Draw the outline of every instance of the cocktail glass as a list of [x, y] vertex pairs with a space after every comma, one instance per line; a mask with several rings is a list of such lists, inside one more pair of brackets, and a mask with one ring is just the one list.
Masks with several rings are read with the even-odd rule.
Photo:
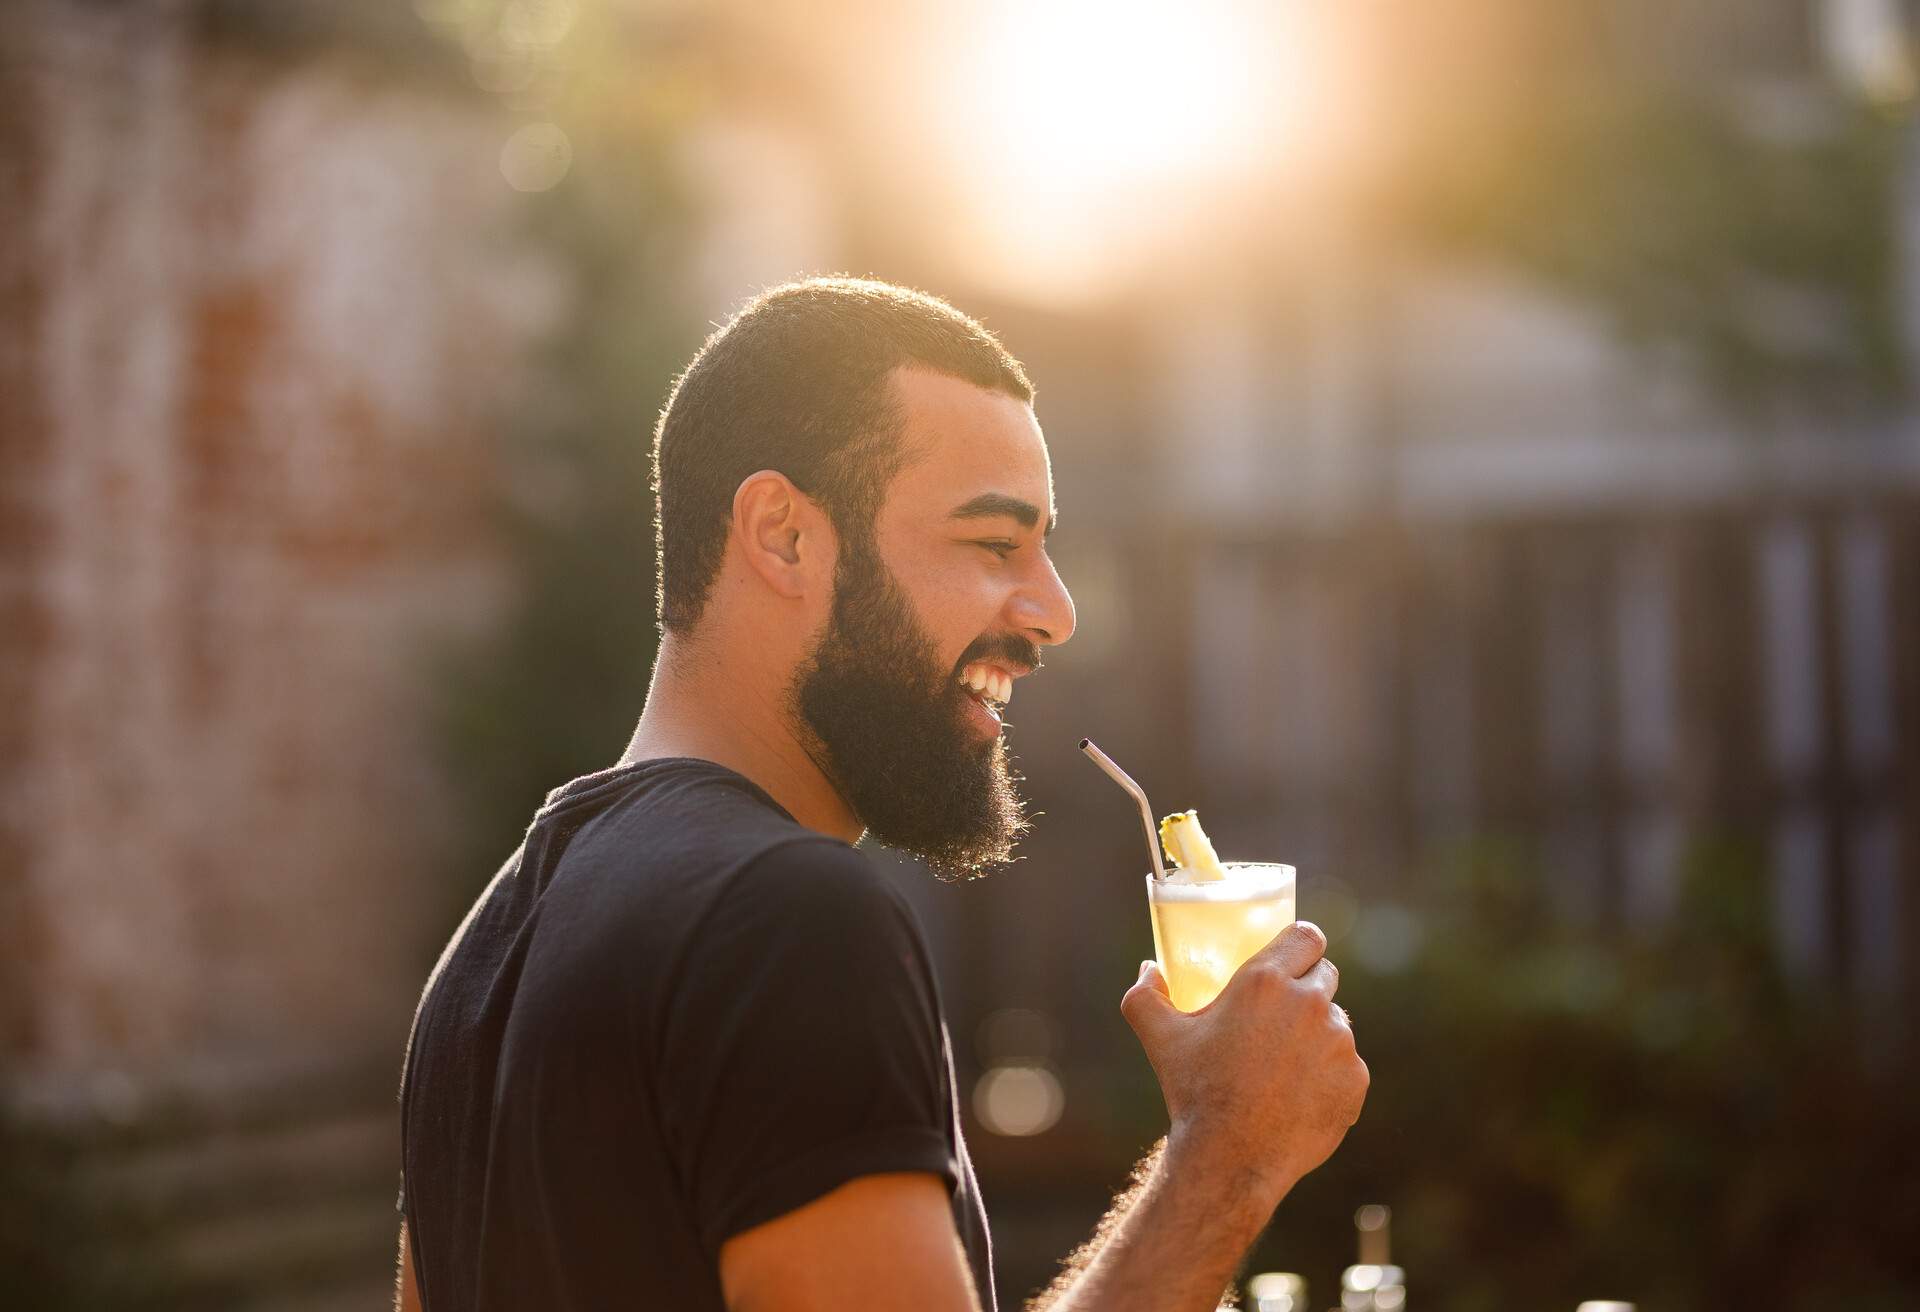
[[1146, 877], [1157, 962], [1176, 1006], [1190, 1013], [1207, 1005], [1222, 991], [1235, 971], [1295, 919], [1295, 869], [1291, 865], [1244, 862], [1222, 862], [1226, 879], [1185, 883], [1178, 872], [1166, 880]]

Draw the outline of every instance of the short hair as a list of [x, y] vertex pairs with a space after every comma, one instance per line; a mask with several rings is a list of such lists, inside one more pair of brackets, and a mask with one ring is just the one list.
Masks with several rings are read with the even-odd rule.
[[826, 276], [784, 284], [761, 293], [707, 339], [676, 382], [656, 428], [653, 449], [658, 575], [657, 617], [663, 630], [685, 631], [698, 622], [720, 567], [735, 493], [742, 480], [760, 469], [776, 469], [825, 509], [843, 542], [867, 543], [888, 483], [911, 458], [901, 442], [904, 415], [889, 380], [897, 367], [917, 365], [1030, 403], [1035, 392], [1022, 366], [983, 325], [933, 295], [879, 281]]

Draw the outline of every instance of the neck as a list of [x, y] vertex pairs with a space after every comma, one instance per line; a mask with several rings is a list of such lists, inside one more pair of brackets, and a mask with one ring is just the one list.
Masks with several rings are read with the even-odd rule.
[[688, 757], [710, 761], [737, 772], [763, 789], [805, 827], [851, 843], [858, 840], [865, 828], [795, 734], [786, 705], [786, 685], [778, 677], [757, 677], [700, 657], [693, 641], [670, 634], [663, 637], [644, 711], [619, 765], [669, 757]]

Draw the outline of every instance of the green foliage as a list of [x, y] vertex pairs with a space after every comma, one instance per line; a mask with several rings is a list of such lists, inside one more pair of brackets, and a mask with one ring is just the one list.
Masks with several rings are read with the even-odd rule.
[[1920, 1280], [1920, 1137], [1909, 1091], [1913, 1072], [1893, 1068], [1882, 1019], [1819, 986], [1784, 980], [1774, 965], [1761, 861], [1729, 848], [1697, 853], [1672, 922], [1649, 933], [1577, 934], [1556, 925], [1542, 898], [1519, 895], [1511, 862], [1477, 856], [1433, 888], [1424, 911], [1425, 949], [1403, 974], [1370, 973], [1344, 949], [1342, 994], [1374, 1077], [1366, 1113], [1337, 1156], [1296, 1191], [1258, 1253], [1260, 1266], [1308, 1270], [1316, 1292], [1335, 1290], [1339, 1260], [1353, 1251], [1350, 1218], [1358, 1201], [1393, 1205], [1396, 1254], [1421, 1305], [1453, 1309], [1573, 1306], [1583, 1298], [1620, 1297], [1650, 1308], [1900, 1306]]
[[1855, 94], [1821, 82], [1811, 70], [1738, 69], [1737, 44], [1676, 54], [1648, 39], [1703, 26], [1704, 15], [1623, 14], [1596, 2], [1538, 7], [1520, 0], [1449, 0], [1437, 10], [1477, 15], [1487, 30], [1472, 39], [1442, 37], [1439, 14], [1408, 17], [1420, 32], [1402, 42], [1405, 138], [1384, 202], [1396, 225], [1424, 242], [1516, 263], [1603, 309], [1630, 340], [1676, 353], [1715, 385], [1722, 398], [1748, 410], [1790, 394], [1830, 405], [1873, 406], [1898, 398], [1905, 385], [1895, 225], [1906, 122]]
[[1681, 347], [1732, 400], [1790, 388], [1855, 398], [1892, 396], [1903, 382], [1889, 198], [1897, 138], [1885, 122], [1851, 114], [1828, 137], [1792, 144], [1758, 143], [1722, 116], [1696, 104], [1648, 102], [1552, 107], [1517, 126], [1509, 150], [1437, 183], [1427, 214], [1435, 235], [1504, 254], [1608, 309], [1630, 340]]
[[461, 800], [464, 823], [449, 886], [449, 925], [513, 846], [547, 792], [570, 779], [614, 764], [642, 707], [655, 649], [653, 512], [649, 462], [651, 428], [675, 372], [698, 342], [697, 328], [660, 289], [673, 285], [666, 269], [679, 251], [686, 224], [654, 141], [628, 133], [577, 139], [577, 167], [593, 171], [590, 186], [574, 177], [543, 199], [531, 217], [541, 244], [564, 262], [573, 296], [567, 327], [550, 346], [537, 390], [507, 435], [505, 463], [511, 474], [499, 515], [519, 588], [500, 625], [476, 645], [443, 654], [436, 677], [440, 743]]

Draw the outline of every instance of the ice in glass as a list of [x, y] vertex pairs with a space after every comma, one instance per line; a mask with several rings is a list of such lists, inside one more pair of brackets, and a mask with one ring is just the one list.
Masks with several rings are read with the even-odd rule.
[[1183, 880], [1184, 871], [1171, 872], [1165, 882], [1147, 876], [1156, 957], [1176, 1007], [1191, 1012], [1207, 1005], [1222, 991], [1234, 971], [1295, 919], [1295, 870], [1289, 865], [1231, 862], [1223, 864], [1224, 879], [1205, 882]]
[[1189, 1013], [1207, 1005], [1221, 992], [1236, 969], [1295, 919], [1295, 872], [1293, 866], [1267, 863], [1220, 862], [1193, 812], [1188, 811], [1161, 821], [1161, 843], [1175, 866], [1164, 880], [1146, 877], [1156, 956], [1175, 1005]]

